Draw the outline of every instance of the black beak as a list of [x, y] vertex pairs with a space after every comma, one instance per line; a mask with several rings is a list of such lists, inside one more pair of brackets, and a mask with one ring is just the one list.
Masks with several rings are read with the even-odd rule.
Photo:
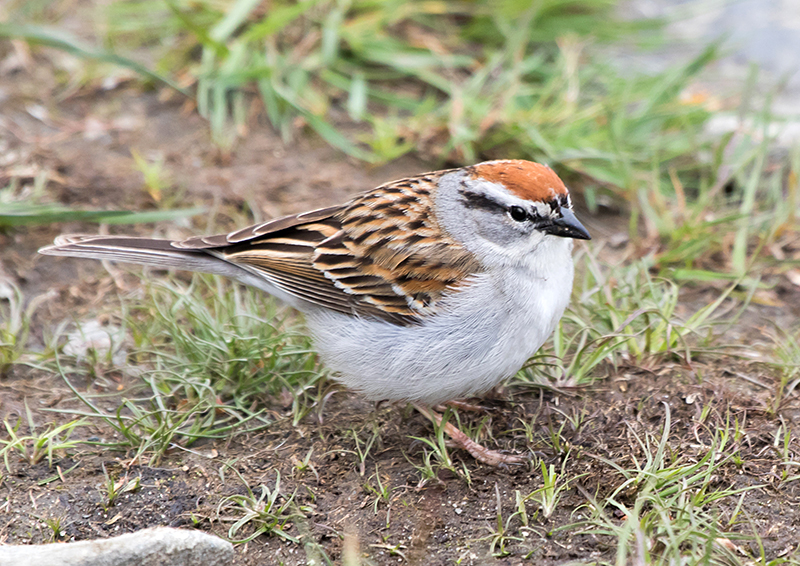
[[561, 208], [561, 218], [552, 221], [552, 223], [542, 227], [541, 230], [545, 232], [556, 236], [587, 240], [591, 240], [591, 236], [585, 228], [576, 217], [572, 211], [566, 208]]

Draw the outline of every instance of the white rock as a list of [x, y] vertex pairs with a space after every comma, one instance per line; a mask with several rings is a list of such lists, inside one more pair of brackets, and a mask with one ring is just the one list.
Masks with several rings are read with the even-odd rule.
[[156, 527], [112, 538], [60, 544], [5, 546], [0, 546], [0, 566], [217, 566], [229, 565], [233, 558], [233, 545], [215, 536], [197, 531], [162, 527]]

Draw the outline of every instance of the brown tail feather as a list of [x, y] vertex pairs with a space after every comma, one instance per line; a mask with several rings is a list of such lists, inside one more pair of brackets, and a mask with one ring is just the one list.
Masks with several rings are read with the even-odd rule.
[[241, 275], [242, 269], [206, 251], [183, 250], [173, 247], [170, 240], [141, 238], [120, 236], [73, 235], [59, 236], [53, 245], [42, 248], [38, 252], [45, 255], [64, 256], [125, 262], [164, 268], [170, 268], [218, 274], [235, 278]]

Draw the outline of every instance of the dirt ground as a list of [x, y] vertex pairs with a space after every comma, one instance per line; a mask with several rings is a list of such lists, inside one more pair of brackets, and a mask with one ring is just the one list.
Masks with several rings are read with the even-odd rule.
[[[628, 468], [644, 457], [636, 437], [660, 436], [668, 406], [672, 423], [667, 450], [690, 460], [702, 457], [713, 433], [728, 417], [741, 423], [739, 450], [744, 466], [731, 461], [718, 469], [709, 487], [749, 487], [766, 484], [768, 489], [748, 492], [741, 507], [746, 520], [732, 530], [761, 537], [767, 557], [793, 557], [797, 551], [800, 516], [800, 484], [781, 481], [776, 434], [782, 426], [793, 430], [789, 453], [798, 451], [798, 399], [790, 397], [777, 416], [766, 411], [776, 386], [776, 374], [766, 365], [732, 356], [697, 358], [690, 367], [665, 361], [648, 368], [618, 368], [590, 389], [568, 392], [502, 390], [485, 402], [491, 406], [488, 444], [514, 450], [530, 449], [546, 463], [560, 467], [568, 450], [566, 475], [579, 478], [549, 519], [535, 513], [536, 505], [529, 501], [530, 526], [519, 539], [508, 543], [509, 555], [494, 559], [489, 536], [497, 523], [497, 492], [504, 519], [514, 513], [514, 491], [526, 494], [543, 485], [539, 468], [491, 469], [454, 450], [451, 454], [470, 470], [471, 483], [448, 472], [420, 486], [421, 446], [410, 437], [431, 435], [431, 425], [421, 416], [399, 406], [375, 406], [349, 393], [337, 393], [325, 407], [323, 424], [309, 417], [295, 427], [285, 418], [264, 433], [235, 435], [231, 440], [196, 444], [191, 451], [171, 450], [156, 468], [131, 462], [132, 455], [84, 447], [48, 466], [47, 461], [31, 466], [11, 458], [11, 470], [0, 483], [0, 543], [32, 544], [52, 541], [46, 519], [61, 518], [64, 541], [106, 537], [158, 525], [198, 528], [225, 537], [228, 526], [214, 519], [221, 499], [246, 490], [225, 463], [230, 462], [251, 487], [273, 486], [280, 471], [282, 493], [296, 492], [296, 501], [309, 509], [308, 520], [288, 526], [287, 533], [315, 542], [340, 564], [345, 532], [358, 544], [364, 564], [559, 564], [569, 561], [616, 560], [612, 539], [565, 527], [587, 516], [587, 494], [605, 495], [622, 481], [606, 459]], [[379, 183], [433, 167], [411, 157], [374, 169], [350, 161], [315, 139], [302, 138], [287, 147], [266, 125], [258, 126], [228, 155], [211, 144], [206, 123], [177, 100], [162, 102], [157, 95], [125, 84], [111, 90], [86, 90], [62, 100], [44, 70], [23, 68], [3, 76], [0, 97], [0, 187], [12, 177], [30, 178], [47, 171], [49, 191], [57, 201], [74, 207], [153, 209], [130, 152], [163, 156], [181, 205], [201, 204], [216, 212], [214, 218], [158, 225], [158, 233], [175, 236], [229, 228], [250, 211], [266, 218], [335, 203]], [[115, 282], [98, 263], [39, 256], [34, 251], [60, 233], [94, 231], [97, 227], [71, 224], [0, 232], [0, 274], [19, 285], [28, 301], [50, 292], [36, 311], [29, 347], [41, 347], [43, 336], [65, 320], [79, 320], [113, 311], [117, 303]], [[15, 365], [0, 381], [0, 414], [7, 420], [25, 419], [25, 402], [39, 425], [68, 416], [44, 410], [79, 407], [60, 377], [26, 365]], [[236, 547], [236, 565], [304, 564], [314, 549], [264, 535]], [[789, 322], [799, 317], [800, 293], [786, 287], [777, 306], [752, 306], [739, 337], [767, 343], [768, 320]], [[104, 510], [102, 491], [106, 474], [141, 478], [139, 490], [121, 495], [114, 506]], [[351, 428], [366, 442], [376, 430], [380, 437], [360, 473]], [[392, 494], [385, 501], [364, 487], [376, 486], [375, 469]], [[548, 441], [551, 430], [560, 430], [566, 445], [556, 452]], [[759, 556], [755, 541], [736, 541], [741, 552]], [[299, 474], [296, 466], [313, 448], [312, 469]], [[114, 227], [118, 230], [153, 235], [152, 226]], [[102, 439], [111, 433], [98, 424], [95, 436]], [[520, 421], [532, 426], [529, 438], [520, 431]]]

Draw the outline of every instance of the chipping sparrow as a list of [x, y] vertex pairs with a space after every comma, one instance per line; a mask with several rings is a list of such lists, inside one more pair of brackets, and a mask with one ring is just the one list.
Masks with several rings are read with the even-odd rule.
[[[551, 334], [567, 306], [573, 283], [572, 238], [591, 238], [574, 214], [567, 188], [549, 167], [528, 161], [504, 160], [425, 174], [384, 184], [341, 205], [315, 210], [262, 223], [227, 234], [175, 241], [117, 236], [61, 236], [41, 254], [103, 259], [220, 274], [263, 290], [302, 311], [318, 352], [337, 380], [372, 400], [406, 400], [422, 407], [482, 393], [514, 374]], [[474, 446], [480, 460], [495, 464], [516, 460]]]

